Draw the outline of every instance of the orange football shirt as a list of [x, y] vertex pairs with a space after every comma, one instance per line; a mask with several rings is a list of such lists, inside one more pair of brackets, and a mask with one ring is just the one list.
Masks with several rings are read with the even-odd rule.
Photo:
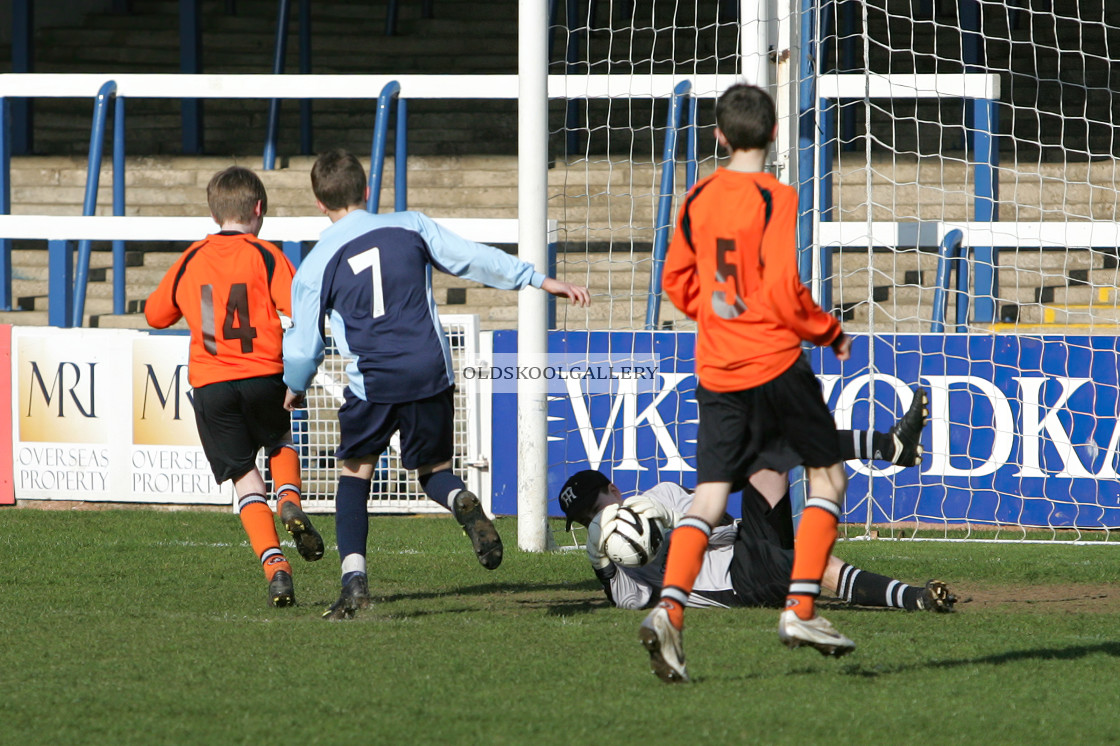
[[839, 320], [819, 308], [799, 277], [795, 235], [798, 193], [765, 172], [743, 172], [720, 169], [694, 186], [682, 206], [663, 270], [663, 287], [669, 298], [684, 313], [698, 322], [696, 365], [699, 382], [708, 390], [724, 392], [753, 388], [776, 378], [795, 363], [800, 354], [802, 339], [817, 345], [828, 345], [842, 332]]
[[253, 235], [221, 232], [192, 244], [171, 267], [146, 302], [145, 315], [149, 324], [156, 328], [165, 328], [185, 317], [191, 333], [188, 375], [191, 385], [196, 388], [212, 383], [282, 373], [282, 329], [278, 313], [291, 316], [291, 286], [294, 270], [292, 263], [276, 246]]

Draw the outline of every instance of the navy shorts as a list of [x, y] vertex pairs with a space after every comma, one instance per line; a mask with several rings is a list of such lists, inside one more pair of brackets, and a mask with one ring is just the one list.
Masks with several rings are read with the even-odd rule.
[[270, 448], [287, 441], [291, 430], [291, 414], [283, 406], [286, 390], [281, 373], [276, 375], [218, 382], [193, 389], [193, 403], [198, 432], [203, 449], [218, 483], [241, 477], [256, 467], [257, 454], [261, 447]]
[[402, 465], [409, 470], [452, 460], [454, 450], [454, 388], [450, 387], [441, 393], [418, 401], [395, 403], [368, 402], [356, 397], [347, 387], [344, 404], [339, 408], [340, 443], [335, 456], [340, 459], [379, 456], [388, 446], [392, 435], [399, 430]]
[[828, 467], [841, 461], [834, 419], [823, 399], [820, 386], [805, 357], [801, 355], [793, 366], [771, 381], [750, 389], [732, 392], [712, 392], [698, 385], [696, 391], [699, 413], [697, 444], [697, 482], [731, 482], [733, 491], [740, 489], [749, 475], [762, 468], [787, 471], [794, 466]]

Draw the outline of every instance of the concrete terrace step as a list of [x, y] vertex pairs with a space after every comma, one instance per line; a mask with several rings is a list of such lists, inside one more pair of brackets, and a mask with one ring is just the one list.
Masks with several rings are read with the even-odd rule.
[[[515, 73], [517, 68], [517, 5], [510, 0], [480, 3], [443, 0], [437, 5], [434, 18], [422, 19], [416, 4], [403, 4], [396, 36], [385, 36], [383, 4], [333, 2], [312, 5], [311, 71], [318, 73]], [[42, 72], [91, 71], [172, 72], [178, 69], [178, 10], [172, 4], [133, 2], [130, 14], [93, 14], [66, 27], [43, 28], [38, 35], [36, 69]], [[218, 4], [203, 12], [202, 55], [208, 73], [271, 72], [275, 30], [275, 6], [269, 2], [238, 3], [238, 15], [230, 15]], [[413, 102], [410, 129], [413, 150], [444, 153], [514, 153], [516, 145], [513, 102], [474, 102], [472, 110], [485, 120], [448, 129], [440, 108], [426, 111], [428, 102]], [[652, 9], [640, 9], [634, 19], [616, 19], [621, 31], [634, 23], [640, 31], [627, 34], [627, 44], [612, 47], [626, 50], [628, 58], [673, 65], [673, 58], [699, 72], [710, 66], [708, 32], [687, 28], [689, 13], [675, 13], [678, 31], [645, 32], [646, 22], [636, 23]], [[247, 153], [259, 147], [246, 139], [245, 132], [263, 133], [267, 101], [242, 104], [208, 100], [204, 145], [213, 152]], [[178, 102], [129, 102], [129, 121], [134, 123], [128, 147], [146, 153], [173, 152], [178, 146]], [[88, 102], [41, 102], [37, 145], [55, 152], [79, 152], [88, 138]], [[347, 111], [352, 121], [355, 103], [316, 102], [316, 150], [340, 144], [355, 149], [370, 137], [372, 117], [358, 131], [349, 131]], [[282, 108], [282, 149], [294, 142], [294, 104]], [[294, 20], [289, 28], [287, 70], [298, 69], [298, 28]], [[725, 58], [733, 62], [736, 33], [733, 24], [723, 24]], [[593, 34], [593, 41], [609, 40], [611, 35]], [[659, 11], [659, 25], [665, 27], [668, 16]], [[215, 113], [228, 110], [228, 122]], [[362, 111], [373, 112], [368, 103]]]
[[1070, 325], [1109, 324], [1120, 324], [1120, 307], [1114, 304], [1087, 304], [1083, 305], [1028, 305], [1019, 307], [1019, 322], [1026, 324]]
[[[986, 54], [991, 69], [1004, 70], [1005, 103], [1016, 107], [1003, 145], [1037, 152], [1065, 141], [1084, 141], [1105, 154], [1118, 145], [1102, 135], [1112, 120], [1107, 95], [1089, 97], [1090, 85], [1107, 92], [1108, 44], [1116, 40], [1118, 30], [1093, 22], [1079, 25], [1072, 16], [1024, 12], [1016, 29], [1008, 27], [1008, 9], [993, 3], [983, 8]], [[383, 36], [384, 4], [337, 2], [312, 4], [313, 71], [319, 72], [375, 72], [428, 71], [487, 72], [516, 70], [516, 4], [510, 0], [491, 1], [483, 5], [474, 0], [440, 0], [433, 19], [422, 19], [418, 3], [402, 4], [397, 36]], [[734, 64], [738, 27], [720, 20], [716, 4], [704, 3], [698, 8], [657, 1], [635, 4], [629, 13], [613, 6], [601, 6], [588, 34], [581, 35], [581, 53], [594, 62], [593, 71], [708, 71]], [[40, 71], [72, 69], [176, 70], [178, 10], [174, 3], [134, 1], [127, 14], [101, 13], [66, 18], [70, 28], [46, 27], [38, 34], [36, 65]], [[932, 18], [916, 17], [910, 3], [891, 2], [889, 19], [878, 7], [867, 9], [873, 42], [867, 68], [881, 72], [957, 72], [961, 67], [961, 37], [954, 13], [939, 9]], [[275, 3], [242, 0], [232, 16], [221, 3], [205, 3], [202, 19], [203, 56], [209, 72], [267, 72], [271, 67], [275, 17]], [[952, 102], [899, 103], [888, 108], [873, 106], [872, 121], [878, 143], [897, 142], [906, 152], [941, 152], [960, 129], [935, 123], [939, 120], [954, 122]], [[1085, 110], [1086, 133], [1054, 127], [1052, 132], [1040, 132], [1040, 109], [1067, 109]], [[237, 144], [235, 131], [206, 138], [216, 148]], [[288, 69], [295, 69], [298, 28], [290, 26]], [[474, 141], [450, 146], [494, 148], [493, 138], [487, 133]], [[143, 150], [157, 153], [168, 135], [156, 135]], [[49, 147], [65, 147], [45, 133], [37, 133]], [[913, 120], [924, 124], [909, 128], [909, 111], [920, 112]], [[1083, 55], [1061, 54], [1067, 48], [1082, 49]], [[1115, 23], [1113, 12], [1105, 23]]]

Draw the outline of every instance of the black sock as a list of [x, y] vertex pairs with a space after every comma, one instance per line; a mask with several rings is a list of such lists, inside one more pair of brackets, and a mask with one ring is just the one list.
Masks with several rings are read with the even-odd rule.
[[841, 569], [837, 592], [838, 596], [847, 603], [866, 606], [902, 608], [908, 610], [918, 610], [918, 601], [922, 589], [914, 587], [895, 579], [859, 569], [845, 562]]
[[838, 440], [842, 460], [873, 460], [892, 461], [896, 451], [894, 439], [889, 433], [882, 433], [877, 431], [837, 430]]

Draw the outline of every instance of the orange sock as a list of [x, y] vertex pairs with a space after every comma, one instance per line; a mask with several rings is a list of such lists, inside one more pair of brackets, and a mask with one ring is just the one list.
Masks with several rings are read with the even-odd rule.
[[291, 574], [291, 567], [281, 550], [273, 515], [263, 495], [252, 493], [241, 497], [239, 501], [239, 516], [254, 551], [260, 560], [267, 580], [270, 581], [277, 570], [283, 570]]
[[803, 511], [795, 538], [794, 557], [786, 608], [792, 608], [799, 618], [809, 621], [815, 614], [815, 600], [820, 594], [820, 583], [837, 536], [839, 508], [834, 502], [821, 498], [809, 498]]
[[671, 533], [661, 596], [661, 601], [667, 608], [671, 623], [679, 629], [683, 628], [684, 608], [696, 578], [701, 568], [712, 528], [704, 521], [693, 516], [686, 516]]
[[283, 502], [294, 501], [297, 506], [301, 506], [301, 487], [302, 487], [299, 456], [294, 447], [286, 445], [278, 448], [269, 454], [269, 466], [277, 498], [276, 511], [279, 515]]

